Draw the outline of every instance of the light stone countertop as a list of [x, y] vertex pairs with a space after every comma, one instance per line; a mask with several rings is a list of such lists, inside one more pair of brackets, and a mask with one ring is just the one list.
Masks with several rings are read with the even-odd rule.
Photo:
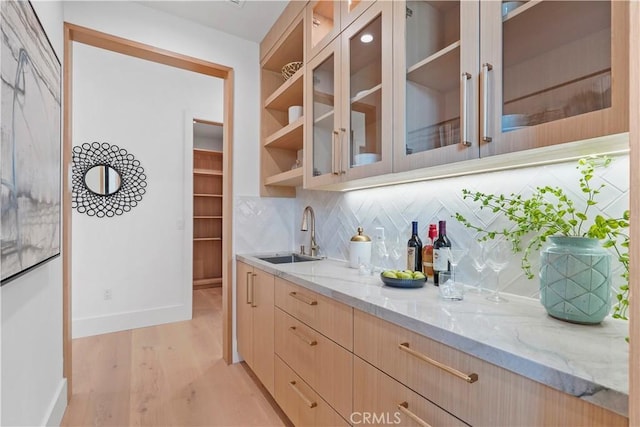
[[463, 301], [446, 301], [439, 298], [437, 289], [430, 283], [419, 289], [401, 289], [385, 287], [378, 276], [360, 275], [359, 270], [348, 268], [347, 262], [329, 259], [287, 264], [271, 264], [255, 257], [270, 254], [235, 255], [238, 260], [358, 309], [376, 316], [474, 356], [622, 415], [628, 417], [628, 345], [624, 339], [628, 334], [628, 322], [607, 317], [600, 325], [577, 325], [551, 318], [537, 300], [507, 294], [508, 302], [497, 304], [486, 300], [484, 295], [466, 293]]

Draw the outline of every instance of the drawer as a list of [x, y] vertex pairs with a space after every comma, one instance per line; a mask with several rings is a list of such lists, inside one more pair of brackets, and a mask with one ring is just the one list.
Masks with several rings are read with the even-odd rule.
[[329, 404], [325, 401], [289, 367], [277, 356], [275, 358], [275, 400], [295, 426], [328, 426], [334, 427], [350, 425], [331, 408]]
[[338, 343], [349, 350], [353, 348], [353, 308], [282, 279], [276, 278], [275, 304], [284, 311]]
[[[578, 398], [554, 389], [489, 363], [360, 311], [354, 309], [354, 353], [360, 357], [458, 418], [474, 426], [527, 426], [531, 425], [594, 426], [628, 426], [628, 419]], [[476, 373], [478, 380], [471, 384], [458, 376], [469, 376]]]
[[453, 416], [358, 357], [354, 357], [354, 412], [350, 421], [355, 424], [378, 425], [392, 425], [412, 426], [416, 425], [443, 426], [468, 426], [464, 422]]
[[[492, 394], [490, 390], [483, 387], [487, 379], [485, 368], [488, 364], [454, 349], [357, 310], [354, 314], [354, 353], [436, 404], [470, 424], [475, 424], [473, 416], [483, 409], [480, 405], [482, 393]], [[479, 380], [469, 383], [455, 374], [426, 361], [424, 356], [440, 364], [443, 368], [455, 370], [461, 375], [477, 374]]]
[[275, 312], [275, 353], [341, 415], [347, 420], [352, 410], [352, 376], [353, 354], [308, 326], [276, 307]]

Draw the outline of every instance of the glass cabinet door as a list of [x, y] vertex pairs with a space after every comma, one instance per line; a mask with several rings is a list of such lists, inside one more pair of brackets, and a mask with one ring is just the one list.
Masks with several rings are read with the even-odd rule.
[[482, 154], [496, 154], [615, 133], [607, 129], [609, 119], [604, 118], [619, 98], [624, 95], [625, 78], [615, 78], [621, 67], [617, 67], [613, 50], [623, 43], [613, 43], [614, 33], [626, 25], [619, 12], [626, 2], [606, 1], [547, 1], [511, 2], [501, 4], [482, 4], [481, 14], [483, 20], [492, 20], [499, 31], [483, 34], [481, 52], [483, 93], [481, 119]]
[[306, 85], [307, 101], [305, 104], [309, 110], [304, 113], [307, 120], [305, 127], [307, 134], [305, 140], [306, 165], [310, 165], [305, 172], [305, 187], [311, 187], [337, 181], [340, 177], [339, 162], [339, 105], [338, 100], [340, 95], [339, 76], [339, 43], [337, 39], [328, 46], [309, 62], [305, 73], [309, 76]]
[[400, 171], [413, 169], [479, 157], [477, 139], [477, 86], [479, 18], [479, 4], [475, 1], [417, 1], [397, 2], [394, 12], [394, 35], [404, 49], [396, 49], [395, 58], [397, 76], [396, 93], [396, 120], [399, 124], [396, 139], [394, 170]]
[[368, 9], [343, 32], [342, 50], [343, 66], [342, 70], [343, 116], [340, 131], [340, 141], [342, 152], [340, 169], [346, 176], [347, 180], [355, 179], [391, 171], [391, 128], [392, 107], [391, 84], [392, 65], [391, 48], [391, 20], [392, 6], [391, 2], [378, 2]]
[[340, 28], [340, 1], [326, 0], [311, 1], [307, 6], [306, 14], [308, 30], [307, 55], [309, 59], [313, 58], [330, 42], [339, 34]]

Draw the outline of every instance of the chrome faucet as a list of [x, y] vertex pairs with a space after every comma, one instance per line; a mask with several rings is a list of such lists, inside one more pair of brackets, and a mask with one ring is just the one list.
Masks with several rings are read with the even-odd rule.
[[[315, 235], [315, 216], [313, 208], [310, 206], [306, 206], [303, 212], [301, 227], [301, 231], [309, 231], [308, 220], [308, 212], [310, 215], [311, 228], [310, 233], [310, 253], [307, 255], [317, 256], [317, 252], [319, 248], [316, 242]], [[301, 254], [305, 255], [304, 244], [301, 247]]]

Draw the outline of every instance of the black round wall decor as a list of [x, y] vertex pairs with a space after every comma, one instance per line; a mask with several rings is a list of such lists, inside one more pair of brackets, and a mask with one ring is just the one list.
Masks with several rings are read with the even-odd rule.
[[[80, 146], [74, 146], [72, 156], [72, 207], [81, 213], [85, 213], [90, 216], [105, 217], [111, 217], [128, 212], [140, 202], [146, 191], [146, 176], [139, 160], [122, 148], [108, 143], [92, 142], [94, 143], [84, 143]], [[115, 170], [117, 184], [113, 191], [109, 191], [109, 176], [106, 180], [106, 191], [98, 191], [87, 184], [87, 172], [97, 167], [102, 167], [104, 171]]]

